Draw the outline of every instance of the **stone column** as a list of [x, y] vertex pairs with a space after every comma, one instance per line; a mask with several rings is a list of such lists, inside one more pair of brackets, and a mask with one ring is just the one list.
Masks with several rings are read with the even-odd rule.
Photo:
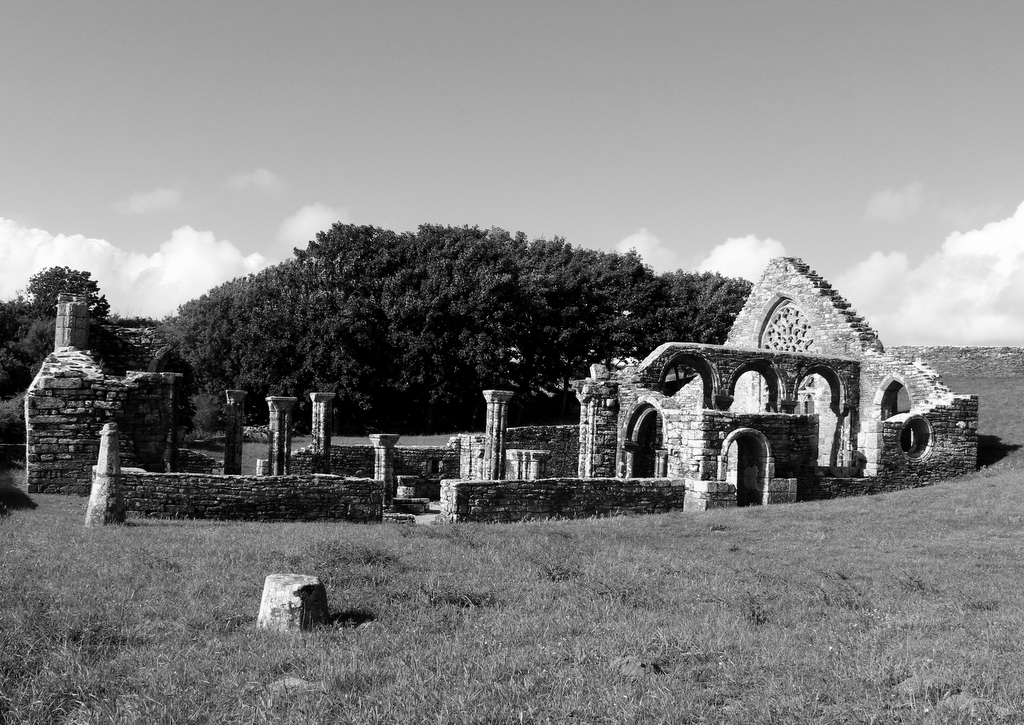
[[507, 402], [514, 396], [514, 391], [498, 390], [484, 390], [483, 395], [487, 404], [485, 430], [484, 469], [485, 480], [500, 480], [504, 479], [507, 419]]
[[[581, 404], [579, 460], [578, 477], [583, 478], [610, 478], [616, 475], [615, 471], [618, 439], [618, 383], [594, 377], [585, 380], [577, 391], [577, 396]], [[593, 366], [592, 374], [602, 372], [602, 366]]]
[[330, 473], [331, 463], [331, 430], [332, 426], [331, 405], [336, 394], [332, 392], [315, 392], [310, 394], [310, 398], [313, 404], [312, 423], [313, 451], [313, 472], [326, 474]]
[[508, 449], [507, 454], [507, 460], [508, 468], [505, 475], [508, 480], [538, 480], [544, 478], [546, 471], [546, 465], [551, 455], [550, 451], [516, 449]]
[[394, 472], [394, 448], [401, 435], [397, 434], [371, 434], [369, 437], [374, 447], [375, 461], [373, 479], [384, 481], [384, 504], [386, 508], [391, 503], [396, 491], [396, 478]]
[[164, 410], [162, 414], [167, 422], [165, 438], [164, 461], [164, 472], [177, 472], [178, 442], [177, 411], [178, 407], [178, 383], [184, 374], [169, 372], [161, 373], [164, 385]]
[[101, 431], [99, 454], [97, 464], [93, 467], [91, 492], [86, 515], [85, 526], [94, 527], [117, 523], [124, 523], [126, 514], [125, 505], [122, 493], [120, 477], [121, 473], [119, 447], [119, 435], [116, 423], [106, 423]]
[[69, 346], [82, 350], [89, 349], [89, 309], [86, 297], [67, 293], [59, 293], [58, 298], [55, 327], [54, 349]]
[[269, 475], [286, 475], [289, 471], [290, 462], [291, 444], [292, 409], [297, 401], [295, 397], [272, 396], [266, 398], [270, 410], [269, 427], [269, 442], [268, 461]]
[[225, 421], [225, 436], [224, 475], [240, 475], [242, 471], [244, 399], [247, 393], [243, 390], [226, 390]]

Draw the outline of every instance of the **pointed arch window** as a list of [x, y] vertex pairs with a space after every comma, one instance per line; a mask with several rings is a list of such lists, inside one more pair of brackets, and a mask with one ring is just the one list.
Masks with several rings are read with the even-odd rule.
[[771, 313], [762, 333], [760, 347], [766, 349], [800, 353], [809, 352], [814, 341], [812, 328], [806, 316], [800, 309], [789, 300], [784, 300]]

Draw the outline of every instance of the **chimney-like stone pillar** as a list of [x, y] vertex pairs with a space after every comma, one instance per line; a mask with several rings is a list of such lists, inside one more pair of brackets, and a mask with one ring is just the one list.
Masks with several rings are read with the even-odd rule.
[[289, 471], [290, 465], [291, 443], [292, 411], [297, 401], [296, 397], [271, 396], [266, 398], [269, 408], [269, 428], [268, 475], [286, 475]]
[[81, 350], [89, 349], [89, 327], [90, 323], [88, 302], [85, 296], [63, 293], [59, 293], [58, 298], [55, 326], [55, 334], [54, 349], [71, 346]]
[[313, 473], [330, 473], [331, 430], [332, 426], [331, 406], [336, 394], [332, 392], [314, 392], [309, 394], [313, 405], [312, 419]]
[[396, 487], [396, 478], [394, 472], [394, 448], [401, 435], [397, 434], [371, 434], [369, 437], [374, 447], [375, 461], [373, 479], [384, 481], [384, 505], [388, 506], [395, 495]]
[[579, 432], [580, 439], [578, 477], [583, 478], [596, 478], [615, 477], [618, 436], [618, 384], [609, 380], [607, 371], [601, 366], [594, 365], [591, 371], [592, 377], [583, 381], [576, 393], [581, 405]]
[[238, 475], [242, 473], [243, 436], [244, 420], [244, 400], [247, 393], [243, 390], [226, 390], [225, 413], [225, 436], [224, 475]]
[[126, 509], [121, 488], [120, 477], [121, 473], [118, 429], [116, 423], [106, 423], [101, 431], [99, 455], [97, 463], [93, 468], [91, 489], [85, 523], [86, 527], [94, 527], [125, 522]]
[[484, 454], [483, 468], [486, 480], [504, 480], [506, 448], [506, 439], [508, 402], [514, 396], [514, 391], [500, 390], [484, 390], [483, 395], [487, 405], [486, 414]]

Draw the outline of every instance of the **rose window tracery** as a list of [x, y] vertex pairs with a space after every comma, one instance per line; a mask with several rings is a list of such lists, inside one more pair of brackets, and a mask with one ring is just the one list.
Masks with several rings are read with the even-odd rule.
[[770, 318], [763, 331], [760, 348], [791, 352], [808, 352], [813, 344], [812, 329], [806, 317], [799, 308], [789, 302], [784, 302], [773, 311]]

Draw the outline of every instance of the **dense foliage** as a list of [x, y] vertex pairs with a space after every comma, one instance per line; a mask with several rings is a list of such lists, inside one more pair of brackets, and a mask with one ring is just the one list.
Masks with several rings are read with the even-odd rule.
[[268, 394], [299, 396], [305, 406], [309, 391], [335, 391], [342, 424], [352, 430], [432, 431], [474, 428], [482, 424], [482, 388], [514, 389], [513, 421], [555, 419], [575, 403], [568, 381], [586, 375], [589, 364], [641, 357], [666, 340], [720, 343], [751, 288], [747, 282], [713, 274], [673, 273], [657, 276], [636, 253], [617, 254], [572, 247], [561, 239], [529, 241], [525, 236], [496, 229], [423, 225], [416, 232], [398, 233], [374, 227], [336, 224], [286, 263], [218, 287], [183, 306], [167, 328], [181, 357], [190, 365], [200, 388], [215, 394], [227, 388], [247, 389], [257, 400]]

